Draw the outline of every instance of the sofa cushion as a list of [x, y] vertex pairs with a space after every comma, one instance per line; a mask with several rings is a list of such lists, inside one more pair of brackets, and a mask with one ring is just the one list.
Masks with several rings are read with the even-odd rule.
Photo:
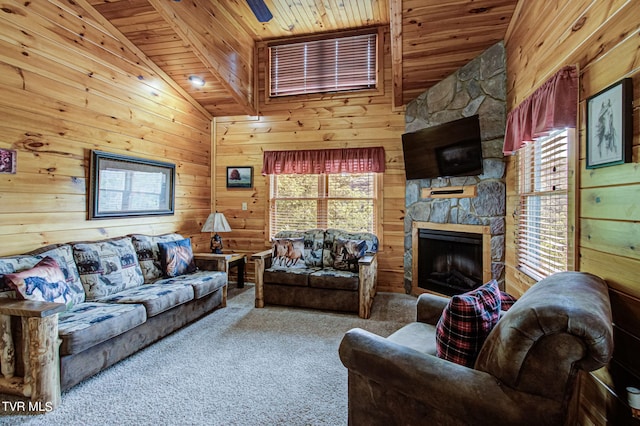
[[107, 303], [142, 304], [146, 310], [147, 318], [152, 317], [181, 304], [188, 302], [194, 298], [194, 291], [192, 286], [184, 283], [178, 284], [156, 284], [154, 283], [124, 290], [118, 293], [99, 299], [98, 302]]
[[160, 279], [153, 284], [187, 284], [193, 286], [194, 296], [197, 300], [223, 287], [227, 284], [227, 272], [207, 271], [197, 271], [197, 272], [176, 277]]
[[73, 254], [85, 291], [86, 299], [91, 301], [120, 292], [120, 291], [142, 285], [144, 280], [130, 237], [89, 243], [77, 243], [73, 245]]
[[136, 251], [139, 262], [144, 278], [144, 283], [151, 283], [164, 276], [161, 264], [158, 243], [163, 242], [177, 241], [183, 239], [182, 235], [175, 233], [156, 236], [152, 236], [137, 234], [131, 236], [133, 245]]
[[196, 271], [196, 266], [191, 245], [191, 241], [190, 237], [185, 239], [168, 242], [159, 242], [158, 245], [160, 253], [160, 259], [163, 273], [167, 277], [176, 277], [182, 275], [191, 273]]
[[478, 354], [485, 340], [498, 321], [501, 309], [500, 292], [498, 284], [494, 279], [474, 290], [463, 294], [453, 296], [445, 308], [436, 326], [436, 340], [437, 356], [444, 359], [469, 367], [473, 367]]
[[130, 330], [146, 321], [146, 311], [142, 305], [130, 304], [111, 304], [91, 302], [86, 302], [74, 306], [67, 311], [59, 315], [58, 325], [59, 335], [62, 341], [60, 348], [60, 355], [66, 355], [78, 353], [97, 344]]
[[357, 272], [339, 270], [332, 268], [324, 268], [310, 274], [309, 279], [309, 286], [316, 288], [357, 291], [359, 284], [359, 276]]
[[278, 232], [273, 238], [303, 238], [304, 242], [304, 260], [307, 267], [321, 267], [323, 262], [322, 257], [325, 231], [322, 229], [309, 229], [311, 230], [299, 231], [295, 231], [287, 230]]
[[364, 240], [366, 245], [365, 253], [377, 253], [379, 244], [377, 236], [374, 234], [366, 232], [348, 232], [343, 230], [330, 228], [325, 231], [324, 248], [322, 256], [323, 260], [323, 267], [334, 267], [336, 250], [334, 246], [338, 238], [345, 240]]
[[309, 276], [320, 268], [292, 269], [287, 269], [267, 268], [263, 274], [263, 281], [266, 285], [270, 283], [277, 284], [299, 286], [309, 286]]
[[10, 274], [6, 274], [4, 278], [8, 286], [12, 288], [19, 294], [22, 299], [34, 301], [62, 303], [70, 307], [73, 305], [73, 296], [66, 282], [64, 275], [57, 262], [52, 258], [47, 256], [39, 262], [32, 268]]
[[351, 271], [358, 272], [358, 260], [365, 255], [366, 245], [365, 240], [349, 240], [341, 238], [336, 238], [333, 246], [334, 254], [333, 253], [334, 261], [333, 267], [338, 270]]
[[304, 240], [303, 236], [298, 238], [272, 238], [272, 262], [271, 267], [275, 269], [278, 268], [307, 268], [304, 258]]
[[389, 336], [388, 340], [400, 345], [408, 347], [425, 354], [436, 356], [436, 327], [431, 324], [420, 322], [413, 322], [404, 326]]

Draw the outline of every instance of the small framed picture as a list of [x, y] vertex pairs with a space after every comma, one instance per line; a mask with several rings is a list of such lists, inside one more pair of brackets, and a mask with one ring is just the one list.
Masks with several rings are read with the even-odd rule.
[[0, 149], [0, 173], [7, 174], [16, 174], [16, 151], [7, 149]]
[[586, 168], [589, 169], [631, 162], [632, 156], [632, 139], [633, 135], [632, 120], [632, 103], [633, 97], [632, 78], [625, 78], [588, 98], [586, 108]]
[[226, 188], [253, 188], [253, 167], [229, 166], [227, 167]]

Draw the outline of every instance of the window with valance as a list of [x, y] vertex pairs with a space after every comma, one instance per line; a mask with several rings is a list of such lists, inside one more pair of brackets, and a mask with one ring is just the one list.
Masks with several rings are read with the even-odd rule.
[[569, 201], [571, 156], [577, 119], [577, 104], [578, 72], [575, 66], [568, 66], [563, 68], [508, 114], [504, 148], [505, 155], [517, 155], [517, 187], [519, 198], [516, 226], [517, 260], [519, 269], [537, 280], [556, 272], [574, 268], [570, 249], [574, 243], [570, 241], [569, 224], [572, 205]]
[[376, 233], [380, 238], [382, 177], [385, 169], [385, 155], [383, 147], [315, 150], [279, 151], [265, 151], [263, 155], [263, 165], [262, 174], [269, 176], [269, 237], [282, 230], [300, 230], [318, 228], [339, 228], [354, 232], [363, 231]]

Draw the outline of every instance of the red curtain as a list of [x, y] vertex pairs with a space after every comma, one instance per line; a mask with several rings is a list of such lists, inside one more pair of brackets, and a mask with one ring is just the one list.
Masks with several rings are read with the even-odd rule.
[[566, 66], [560, 70], [507, 115], [507, 119], [503, 151], [505, 155], [511, 155], [525, 144], [538, 137], [543, 136], [552, 130], [570, 127], [576, 128], [577, 117], [578, 72], [576, 66]]
[[262, 175], [275, 174], [318, 174], [323, 173], [327, 174], [336, 173], [365, 173], [372, 172], [381, 173], [385, 171], [385, 153], [383, 147], [373, 147], [369, 148], [355, 148], [312, 150], [278, 151], [264, 151]]

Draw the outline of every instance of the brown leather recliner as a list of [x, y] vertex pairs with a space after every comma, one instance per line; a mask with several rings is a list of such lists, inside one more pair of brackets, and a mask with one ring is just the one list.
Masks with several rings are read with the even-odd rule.
[[484, 343], [473, 369], [435, 357], [435, 325], [449, 299], [425, 293], [418, 298], [416, 322], [409, 324], [385, 339], [361, 329], [351, 329], [343, 338], [339, 351], [342, 362], [348, 369], [349, 425], [560, 425], [566, 422], [579, 370], [590, 371], [600, 368], [610, 360], [613, 350], [613, 335], [610, 305], [606, 282], [594, 275], [577, 272], [562, 272], [541, 280], [525, 293], [501, 318]]

